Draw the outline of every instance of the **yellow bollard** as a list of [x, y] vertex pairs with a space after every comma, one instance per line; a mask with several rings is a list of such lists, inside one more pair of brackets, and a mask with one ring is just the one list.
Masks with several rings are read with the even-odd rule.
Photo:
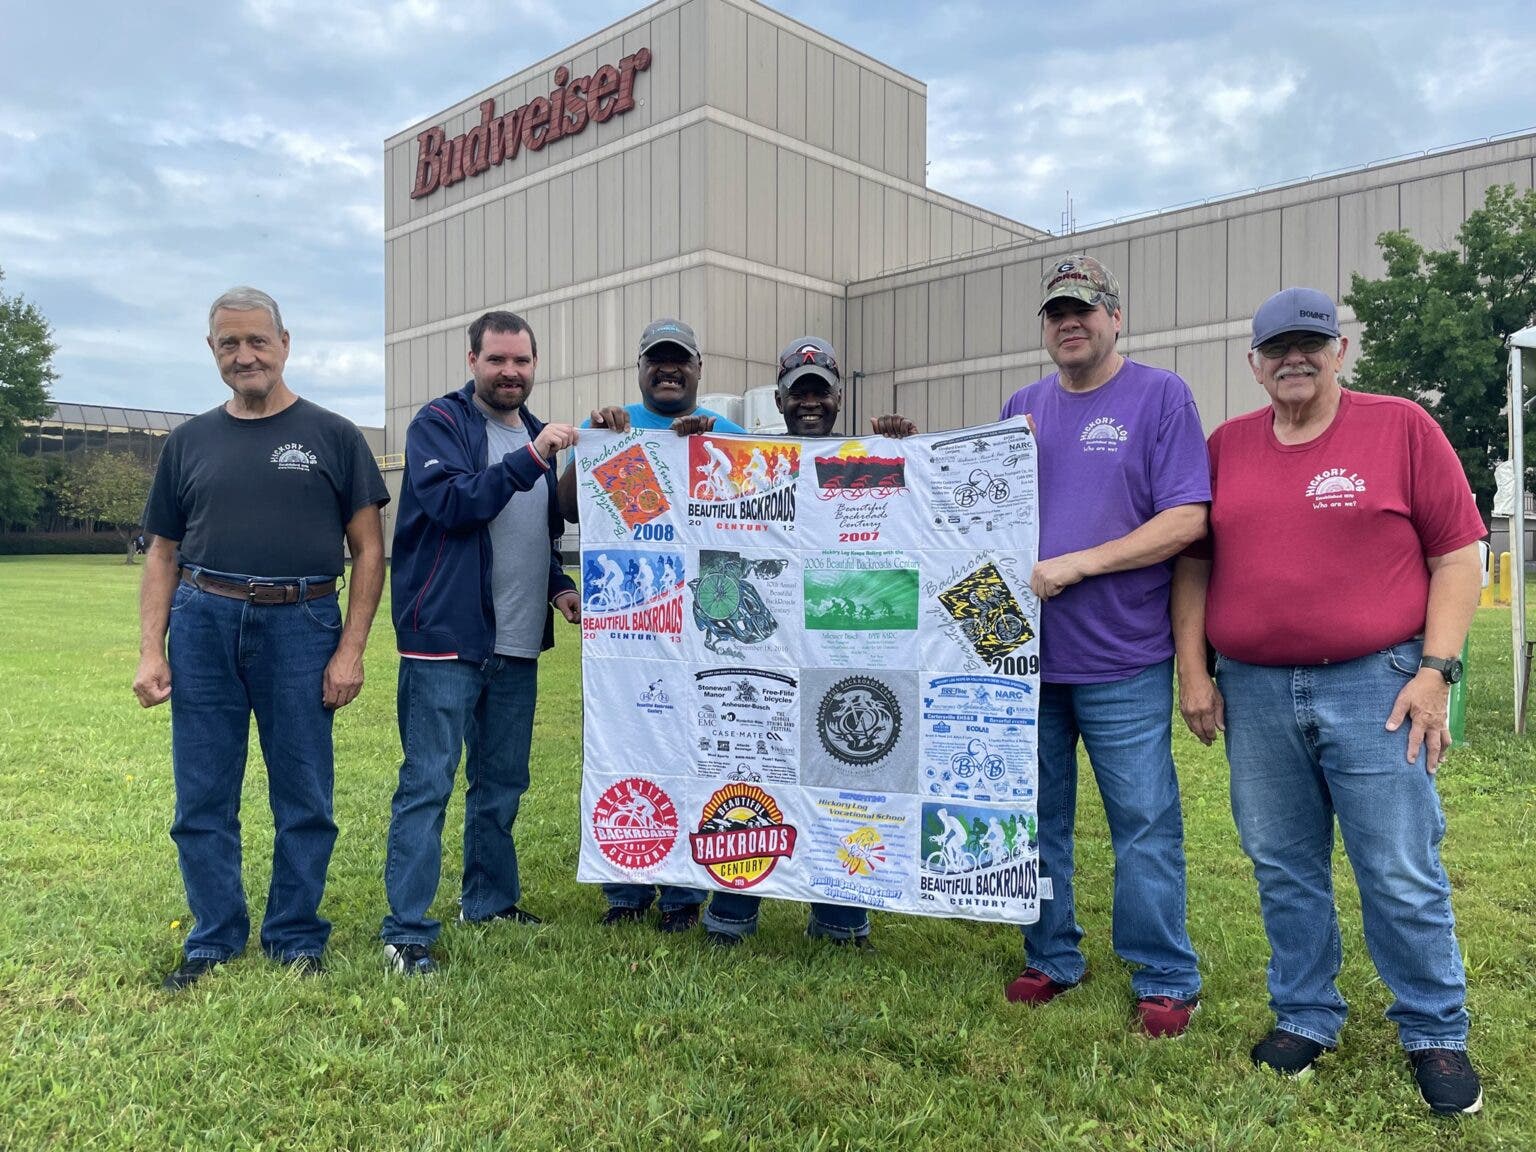
[[1511, 553], [1506, 551], [1499, 554], [1499, 580], [1497, 602], [1503, 605], [1508, 605], [1511, 601], [1511, 580], [1512, 566]]

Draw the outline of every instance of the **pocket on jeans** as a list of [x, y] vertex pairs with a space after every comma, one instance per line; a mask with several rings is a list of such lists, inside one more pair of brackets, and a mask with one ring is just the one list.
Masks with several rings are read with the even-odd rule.
[[178, 581], [170, 611], [174, 613], [182, 608], [200, 593], [195, 586], [184, 581]]
[[304, 613], [312, 622], [328, 631], [339, 631], [342, 627], [342, 618], [337, 594], [333, 594], [302, 602], [301, 606]]
[[1410, 679], [1417, 674], [1422, 653], [1422, 640], [1412, 640], [1384, 649], [1381, 654], [1385, 656], [1388, 666], [1394, 671]]

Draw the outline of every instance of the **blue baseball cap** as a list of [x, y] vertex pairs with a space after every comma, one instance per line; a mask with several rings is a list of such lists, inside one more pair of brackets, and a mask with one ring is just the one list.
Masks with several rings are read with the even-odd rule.
[[1336, 338], [1340, 335], [1335, 302], [1326, 294], [1316, 289], [1300, 287], [1284, 289], [1268, 298], [1255, 313], [1252, 323], [1253, 338], [1251, 347], [1255, 348], [1285, 333], [1298, 332], [1312, 332]]

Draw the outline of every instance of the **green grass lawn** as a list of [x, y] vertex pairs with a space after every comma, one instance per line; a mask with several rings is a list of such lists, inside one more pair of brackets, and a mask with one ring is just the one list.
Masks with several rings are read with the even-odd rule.
[[[1339, 1053], [1299, 1083], [1254, 1072], [1246, 1051], [1270, 1025], [1263, 978], [1267, 955], [1253, 881], [1231, 827], [1222, 755], [1178, 734], [1188, 838], [1191, 929], [1206, 980], [1202, 1010], [1185, 1038], [1156, 1042], [1131, 1033], [1127, 975], [1108, 947], [1111, 854], [1091, 776], [1085, 773], [1079, 820], [1078, 895], [1092, 977], [1078, 992], [1039, 1011], [1007, 1005], [1001, 992], [1023, 955], [1016, 928], [877, 914], [873, 956], [816, 945], [802, 938], [803, 907], [768, 901], [758, 937], [730, 954], [638, 926], [600, 929], [601, 893], [575, 882], [580, 757], [579, 642], [567, 625], [544, 663], [531, 788], [518, 825], [527, 906], [548, 921], [541, 927], [446, 928], [438, 978], [409, 983], [385, 973], [378, 944], [384, 844], [399, 752], [394, 716], [395, 657], [386, 613], [373, 634], [363, 695], [337, 719], [337, 844], [324, 911], [335, 923], [327, 975], [310, 981], [288, 976], [251, 950], [179, 998], [158, 992], [158, 978], [175, 963], [189, 922], [172, 844], [168, 709], [140, 710], [129, 689], [136, 662], [138, 569], [112, 557], [0, 559], [0, 1050], [0, 1148], [709, 1148], [1170, 1149], [1536, 1149], [1536, 754], [1512, 734], [1508, 610], [1482, 609], [1474, 633], [1468, 739], [1440, 775], [1450, 828], [1444, 845], [1471, 985], [1472, 1047], [1488, 1093], [1483, 1115], [1449, 1122], [1428, 1115], [1382, 1013], [1389, 999], [1363, 949], [1357, 896], [1339, 855], [1346, 958], [1341, 984], [1354, 1012]], [[271, 829], [262, 764], [253, 748], [244, 804], [247, 889], [258, 921], [267, 884]], [[450, 809], [440, 917], [455, 915], [462, 801]]]

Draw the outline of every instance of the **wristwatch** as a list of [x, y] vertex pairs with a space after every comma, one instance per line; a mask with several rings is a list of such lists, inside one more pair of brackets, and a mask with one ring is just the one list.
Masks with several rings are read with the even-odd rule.
[[1420, 669], [1426, 668], [1439, 672], [1447, 684], [1454, 685], [1462, 679], [1463, 671], [1463, 664], [1459, 658], [1453, 657], [1448, 659], [1425, 656], [1421, 658]]

